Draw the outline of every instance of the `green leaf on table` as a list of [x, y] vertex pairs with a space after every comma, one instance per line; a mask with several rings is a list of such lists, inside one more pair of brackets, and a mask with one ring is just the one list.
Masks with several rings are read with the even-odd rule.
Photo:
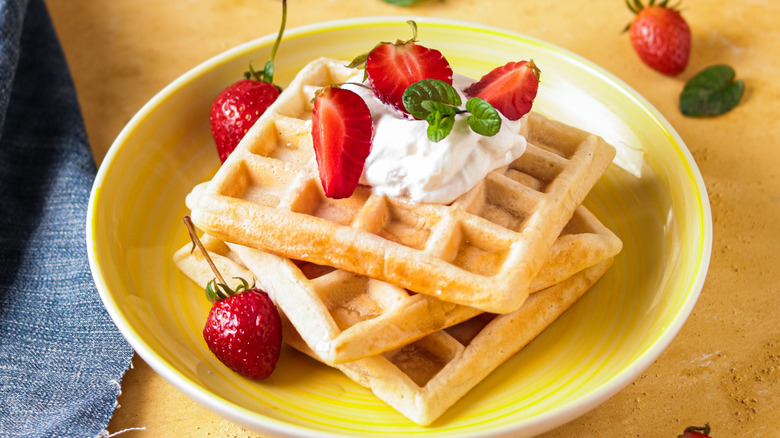
[[744, 92], [744, 82], [740, 80], [735, 80], [736, 74], [732, 67], [725, 65], [714, 65], [705, 69], [690, 79], [684, 87], [679, 100], [679, 107], [683, 115], [690, 116], [712, 116], [724, 114], [734, 108], [739, 102]]
[[382, 0], [386, 3], [398, 6], [406, 7], [404, 6], [410, 6], [423, 0]]
[[472, 114], [468, 116], [467, 121], [472, 130], [477, 133], [484, 136], [492, 136], [499, 132], [501, 125], [501, 118], [497, 110], [489, 102], [477, 97], [468, 100], [466, 104], [466, 110]]

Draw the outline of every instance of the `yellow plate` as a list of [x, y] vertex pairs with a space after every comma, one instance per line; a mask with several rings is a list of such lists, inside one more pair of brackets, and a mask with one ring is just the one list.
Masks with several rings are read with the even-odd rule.
[[[571, 420], [607, 399], [638, 376], [668, 345], [691, 311], [701, 289], [710, 258], [712, 234], [711, 214], [702, 178], [686, 146], [664, 117], [635, 91], [609, 73], [574, 54], [525, 35], [466, 22], [417, 17], [420, 43], [443, 51], [457, 73], [477, 77], [506, 61], [533, 58], [543, 73], [535, 110], [602, 136], [619, 150], [615, 161], [585, 203], [624, 240], [624, 249], [601, 282], [534, 342], [487, 378], [429, 428], [419, 428], [343, 375], [285, 348], [275, 373], [263, 382], [250, 382], [230, 372], [212, 356], [200, 335], [209, 306], [202, 292], [176, 270], [170, 256], [189, 239], [182, 223], [185, 195], [197, 183], [209, 177], [219, 165], [208, 124], [210, 104], [219, 91], [241, 76], [251, 59], [257, 65], [267, 61], [275, 35], [236, 47], [187, 72], [148, 102], [121, 132], [102, 163], [93, 189], [87, 226], [91, 270], [102, 298], [115, 323], [145, 362], [181, 391], [221, 415], [254, 430], [288, 435], [347, 436], [418, 434], [428, 436], [535, 435]], [[410, 30], [403, 17], [379, 17], [323, 23], [287, 31], [276, 60], [276, 81], [285, 85], [306, 62], [321, 56], [349, 59], [372, 48], [378, 42], [410, 37]]]

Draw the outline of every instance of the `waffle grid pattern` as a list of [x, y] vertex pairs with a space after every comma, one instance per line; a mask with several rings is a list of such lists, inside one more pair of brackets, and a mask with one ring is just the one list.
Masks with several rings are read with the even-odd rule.
[[[297, 329], [303, 339], [316, 353], [319, 359], [328, 364], [342, 363], [385, 352], [410, 343], [430, 333], [459, 323], [480, 313], [477, 309], [446, 302], [429, 296], [415, 293], [388, 283], [333, 268], [300, 261], [294, 261], [241, 245], [220, 243], [218, 239], [205, 235], [206, 248], [217, 257], [231, 257], [252, 273], [258, 284], [271, 295]], [[590, 212], [583, 207], [579, 207], [551, 249], [549, 257], [532, 284], [530, 291], [535, 292], [560, 282], [582, 270], [617, 254], [622, 247], [621, 241]], [[209, 279], [195, 276], [198, 262], [202, 270], [207, 271], [200, 254], [190, 252], [191, 245], [186, 245], [173, 257], [181, 269], [201, 284]], [[188, 263], [193, 266], [181, 266]]]
[[615, 150], [600, 138], [531, 113], [528, 119], [527, 152], [507, 167], [494, 170], [486, 179], [451, 205], [416, 204], [372, 195], [369, 188], [361, 186], [351, 198], [336, 200], [325, 197], [320, 184], [309, 133], [312, 89], [348, 78], [353, 73], [334, 61], [318, 60], [303, 69], [287, 90], [256, 124], [214, 178], [191, 216], [199, 228], [224, 240], [269, 251], [287, 257], [335, 267], [382, 280], [410, 290], [491, 312], [506, 313], [515, 310], [525, 301], [531, 281], [541, 267], [549, 249], [575, 209], [614, 157]]

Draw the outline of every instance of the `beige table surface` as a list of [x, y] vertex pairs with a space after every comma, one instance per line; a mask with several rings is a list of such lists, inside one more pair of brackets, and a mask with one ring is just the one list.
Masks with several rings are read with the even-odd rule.
[[[412, 8], [395, 7], [376, 0], [290, 0], [288, 27], [341, 18], [376, 15], [432, 16], [470, 20], [526, 33], [569, 49], [608, 69], [648, 98], [669, 120], [688, 145], [704, 177], [713, 211], [714, 237], [712, 261], [702, 294], [688, 321], [666, 351], [636, 381], [591, 412], [543, 436], [548, 437], [676, 437], [687, 424], [711, 423], [716, 437], [780, 437], [780, 255], [780, 75], [780, 2], [769, 0], [683, 0], [684, 13], [693, 31], [693, 51], [688, 69], [676, 79], [663, 76], [642, 65], [634, 53], [625, 34], [620, 33], [631, 16], [622, 0], [564, 0], [542, 1], [504, 0], [426, 0]], [[99, 164], [117, 134], [142, 105], [169, 82], [203, 61], [242, 42], [277, 32], [280, 0], [46, 0], [75, 80], [95, 157]], [[123, 437], [253, 437], [258, 436], [211, 413], [172, 387], [136, 356], [122, 383], [122, 393], [108, 431]], [[748, 87], [740, 105], [729, 114], [713, 119], [683, 118], [675, 105], [684, 82], [700, 69], [719, 62], [732, 65]]]

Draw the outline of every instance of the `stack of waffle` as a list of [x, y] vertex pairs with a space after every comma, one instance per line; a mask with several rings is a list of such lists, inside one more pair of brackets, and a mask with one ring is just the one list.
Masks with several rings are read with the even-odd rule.
[[[319, 87], [344, 82], [356, 73], [339, 62], [321, 58], [307, 65], [253, 127], [210, 182], [198, 185], [186, 199], [196, 226], [203, 231], [203, 242], [225, 277], [250, 277], [273, 298], [284, 317], [286, 343], [324, 363], [335, 367], [419, 425], [430, 424], [488, 374], [552, 323], [603, 275], [622, 246], [621, 241], [581, 204], [614, 157], [615, 149], [596, 136], [531, 112], [526, 123], [527, 152], [509, 165], [490, 172], [480, 183], [449, 205], [421, 204], [374, 195], [369, 188], [361, 185], [349, 199], [327, 199], [321, 187], [310, 132], [313, 94]], [[184, 273], [203, 286], [213, 277], [202, 255], [188, 245], [177, 252], [173, 260]]]

